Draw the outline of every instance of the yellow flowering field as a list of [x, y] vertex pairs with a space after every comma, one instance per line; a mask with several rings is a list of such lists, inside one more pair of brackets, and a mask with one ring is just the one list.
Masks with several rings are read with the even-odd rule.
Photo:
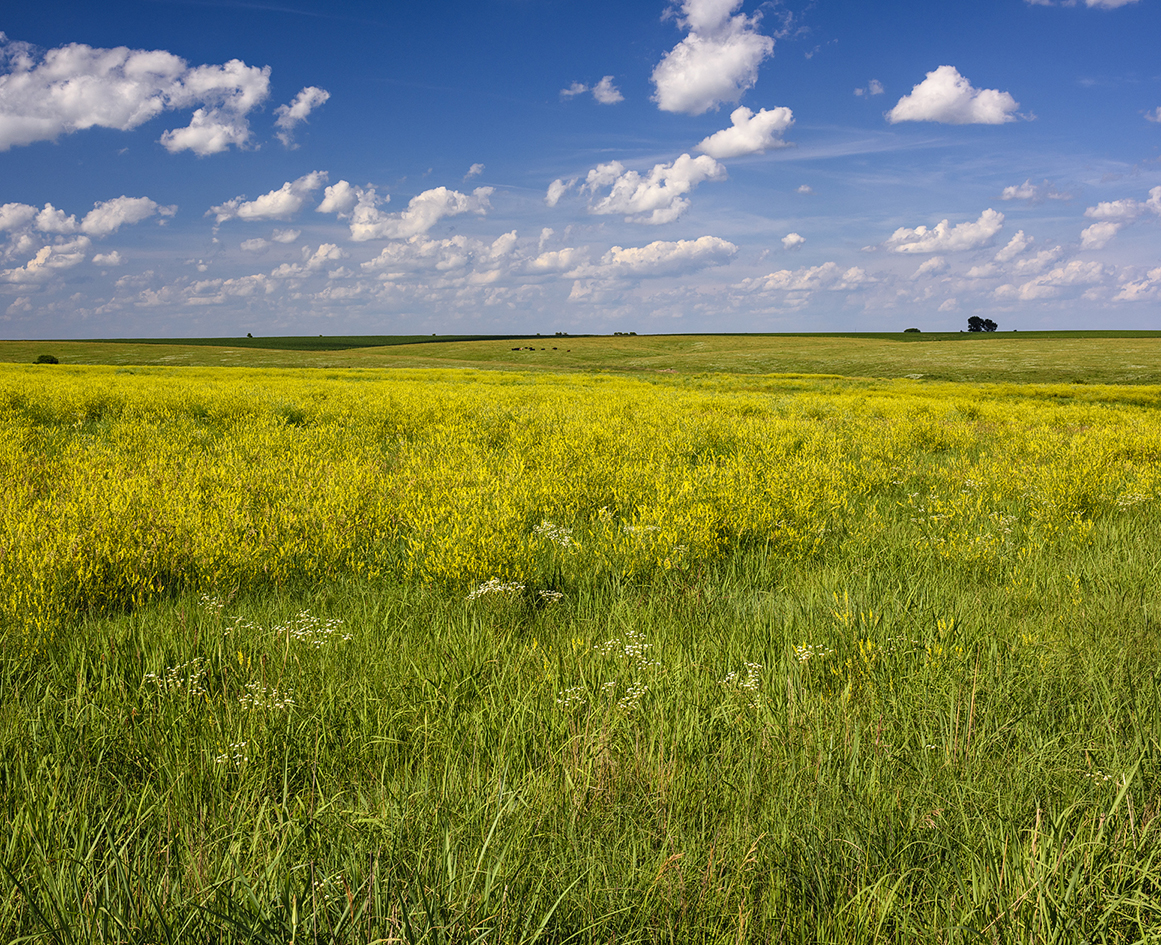
[[635, 578], [694, 568], [733, 549], [758, 545], [781, 557], [802, 558], [839, 546], [875, 548], [888, 534], [924, 558], [946, 559], [1019, 586], [1023, 564], [1046, 549], [1084, 541], [1095, 515], [1129, 513], [1156, 498], [1161, 447], [1157, 421], [1160, 389], [1069, 386], [981, 386], [789, 376], [630, 380], [607, 376], [418, 371], [315, 372], [286, 370], [57, 368], [4, 366], [0, 379], [0, 622], [34, 650], [79, 614], [115, 611], [182, 590], [220, 592], [344, 574], [411, 580], [470, 590], [491, 579], [544, 589], [604, 575]]
[[1161, 687], [1157, 570], [1161, 388], [1139, 386], [962, 384], [807, 375], [618, 375], [482, 371], [57, 367], [0, 367], [0, 940], [153, 945], [158, 942], [516, 942], [641, 943], [1155, 942], [1161, 928]]

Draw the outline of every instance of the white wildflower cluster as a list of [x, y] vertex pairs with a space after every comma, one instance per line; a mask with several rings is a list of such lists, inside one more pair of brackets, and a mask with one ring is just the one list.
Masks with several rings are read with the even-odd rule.
[[274, 687], [267, 688], [263, 683], [254, 682], [246, 685], [246, 690], [239, 700], [241, 705], [253, 708], [269, 708], [279, 710], [290, 708], [296, 704], [291, 693], [285, 693]]
[[763, 664], [752, 662], [746, 662], [744, 671], [731, 671], [725, 678], [720, 681], [723, 686], [750, 697], [748, 703], [750, 708], [758, 708], [761, 704], [761, 697], [759, 693], [761, 682], [761, 673], [764, 668]]
[[1146, 501], [1150, 498], [1148, 495], [1137, 493], [1125, 493], [1117, 498], [1116, 503], [1119, 508], [1128, 508]]
[[732, 671], [720, 682], [724, 687], [753, 692], [757, 690], [760, 686], [763, 664], [750, 662], [745, 662], [745, 671]]
[[820, 644], [802, 644], [794, 646], [795, 655], [799, 663], [806, 663], [813, 659], [818, 659], [833, 655], [834, 650], [823, 646]]
[[204, 593], [199, 596], [199, 605], [204, 609], [220, 615], [225, 605], [225, 601], [220, 597], [215, 594]]
[[902, 652], [910, 652], [916, 647], [921, 645], [921, 641], [914, 639], [899, 637], [887, 637], [882, 649], [883, 653], [890, 655]]
[[[630, 684], [616, 703], [617, 708], [628, 711], [637, 709], [643, 696], [649, 691], [649, 686], [639, 681]], [[587, 694], [583, 687], [577, 686], [564, 691], [557, 697], [557, 703], [563, 707], [567, 707], [578, 704], [584, 704], [587, 700]], [[601, 685], [601, 693], [610, 699], [616, 697], [618, 686], [617, 681], [607, 681]]]
[[338, 635], [338, 640], [349, 641], [352, 636], [348, 633], [340, 633], [344, 621], [338, 618], [323, 619], [304, 610], [285, 623], [273, 626], [267, 631], [242, 617], [236, 617], [231, 626], [224, 631], [224, 637], [238, 631], [253, 632], [268, 632], [277, 637], [288, 637], [300, 643], [319, 649]]
[[540, 524], [534, 528], [534, 534], [562, 547], [568, 548], [574, 544], [571, 529], [556, 525], [543, 519]]
[[[272, 632], [277, 635], [285, 634], [295, 641], [320, 649], [340, 631], [343, 621], [337, 618], [323, 619], [313, 615], [306, 611], [302, 611], [286, 624], [272, 628]], [[338, 637], [343, 641], [348, 641], [352, 638], [347, 632]]]
[[236, 616], [231, 623], [223, 632], [223, 637], [228, 637], [232, 634], [238, 632], [249, 632], [261, 629], [250, 621], [240, 616]]
[[337, 901], [347, 905], [346, 895], [350, 885], [345, 878], [342, 873], [337, 873], [332, 876], [321, 876], [313, 881], [312, 885], [313, 895], [318, 898], [333, 902]]
[[517, 582], [503, 583], [496, 578], [492, 578], [475, 589], [467, 596], [466, 601], [471, 602], [490, 595], [511, 595], [520, 593], [524, 591], [525, 585]]
[[[641, 633], [631, 630], [619, 637], [615, 637], [595, 646], [594, 650], [601, 656], [625, 660], [630, 670], [639, 671], [660, 666], [660, 661], [650, 658], [651, 644], [645, 641]], [[612, 702], [615, 698], [617, 708], [629, 711], [635, 710], [650, 687], [637, 678], [624, 685], [615, 680], [606, 681], [601, 685], [599, 694]], [[584, 704], [589, 701], [588, 690], [583, 686], [576, 686], [559, 692], [556, 703], [563, 708]], [[622, 685], [620, 698], [617, 692]]]
[[631, 711], [639, 707], [640, 700], [648, 691], [648, 686], [642, 683], [634, 683], [628, 687], [625, 693], [618, 701], [618, 708]]
[[238, 743], [231, 743], [227, 751], [215, 757], [215, 763], [221, 765], [231, 764], [236, 767], [249, 760], [245, 752], [248, 742], [240, 742]]
[[563, 708], [567, 708], [577, 704], [583, 704], [587, 699], [587, 693], [584, 686], [574, 686], [559, 693], [556, 699], [556, 703]]
[[564, 593], [554, 590], [546, 589], [539, 591], [538, 595], [545, 603], [550, 604], [558, 603], [564, 599]]
[[205, 682], [206, 670], [203, 658], [195, 658], [187, 662], [166, 670], [164, 674], [148, 673], [143, 677], [143, 683], [153, 683], [163, 692], [174, 694], [186, 693], [191, 696], [206, 696]]
[[1098, 769], [1093, 772], [1086, 772], [1083, 777], [1090, 779], [1096, 783], [1103, 783], [1112, 780], [1114, 776], [1103, 772]]
[[636, 668], [641, 669], [660, 665], [659, 661], [650, 659], [647, 651], [652, 648], [652, 644], [645, 642], [643, 634], [629, 629], [622, 637], [613, 638], [593, 647], [601, 656], [617, 656], [634, 661]]

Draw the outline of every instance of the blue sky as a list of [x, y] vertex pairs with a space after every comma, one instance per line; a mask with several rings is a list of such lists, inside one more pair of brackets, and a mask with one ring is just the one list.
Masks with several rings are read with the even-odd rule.
[[43, 338], [266, 334], [778, 331], [958, 329], [977, 313], [1007, 328], [1161, 328], [1161, 0], [936, 0], [870, 3], [853, 0], [647, 0], [480, 0], [439, 5], [341, 0], [154, 0], [102, 3], [11, 4], [0, 23], [0, 338]]

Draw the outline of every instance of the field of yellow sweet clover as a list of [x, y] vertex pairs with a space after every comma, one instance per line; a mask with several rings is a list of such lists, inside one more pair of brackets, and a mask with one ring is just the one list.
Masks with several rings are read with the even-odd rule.
[[1154, 420], [1161, 393], [1157, 388], [991, 387], [784, 377], [646, 381], [609, 377], [401, 371], [337, 372], [171, 369], [0, 368], [0, 621], [33, 650], [80, 614], [122, 609], [180, 590], [227, 591], [244, 586], [352, 574], [472, 588], [491, 579], [547, 590], [583, 577], [647, 575], [690, 568], [735, 548], [759, 544], [784, 557], [809, 556], [839, 543], [875, 547], [884, 534], [905, 535], [917, 556], [942, 558], [1020, 584], [1023, 563], [1064, 543], [1083, 542], [1095, 515], [1123, 513], [1158, 494], [1161, 451]]

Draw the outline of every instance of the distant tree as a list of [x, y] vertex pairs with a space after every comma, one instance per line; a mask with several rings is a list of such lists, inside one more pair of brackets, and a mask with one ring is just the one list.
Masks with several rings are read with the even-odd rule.
[[920, 329], [912, 327], [905, 329], [905, 333], [920, 333]]
[[978, 316], [971, 316], [968, 320], [968, 332], [992, 332], [997, 330], [998, 324], [990, 319], [985, 319]]
[[34, 363], [41, 364], [58, 364], [59, 362], [58, 358], [50, 354], [41, 354], [36, 359]]

